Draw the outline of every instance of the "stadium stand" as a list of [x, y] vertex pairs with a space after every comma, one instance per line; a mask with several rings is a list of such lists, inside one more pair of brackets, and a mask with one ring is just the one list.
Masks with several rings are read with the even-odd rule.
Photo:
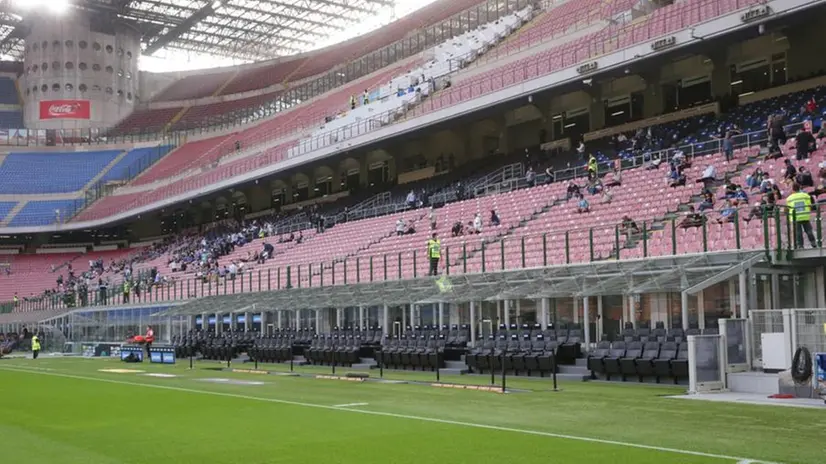
[[10, 211], [14, 208], [17, 203], [18, 202], [0, 202], [0, 221], [4, 221], [3, 220]]
[[102, 176], [99, 182], [103, 183], [115, 181], [122, 181], [131, 179], [150, 166], [162, 158], [174, 148], [169, 145], [162, 145], [162, 146], [132, 149], [126, 153], [126, 155], [113, 166]]
[[177, 101], [195, 99], [211, 96], [215, 94], [219, 89], [224, 84], [237, 73], [236, 69], [214, 72], [197, 72], [177, 80], [153, 98], [153, 101]]
[[184, 107], [174, 107], [155, 110], [137, 109], [117, 124], [113, 131], [113, 135], [123, 135], [135, 133], [149, 133], [162, 131], [172, 121], [173, 117], [182, 111]]
[[31, 194], [66, 193], [80, 190], [119, 156], [124, 152], [117, 150], [62, 153], [10, 153], [0, 167], [0, 194]]
[[23, 118], [22, 112], [18, 111], [0, 111], [0, 128], [20, 128], [24, 127]]

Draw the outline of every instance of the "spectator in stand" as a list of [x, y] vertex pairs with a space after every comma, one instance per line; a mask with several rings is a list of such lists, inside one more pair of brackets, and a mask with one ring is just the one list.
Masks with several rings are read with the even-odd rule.
[[622, 172], [619, 166], [615, 166], [614, 170], [613, 168], [611, 179], [604, 185], [607, 187], [621, 186], [622, 182]]
[[480, 213], [476, 213], [476, 214], [473, 221], [473, 227], [476, 234], [481, 234], [483, 225]]
[[437, 227], [437, 217], [433, 207], [431, 206], [429, 209], [429, 218], [430, 222], [431, 230], [435, 230]]
[[490, 218], [490, 222], [492, 226], [499, 226], [501, 223], [500, 219], [498, 215], [495, 210], [491, 210], [490, 213], [491, 213]]
[[599, 193], [603, 190], [603, 186], [602, 182], [598, 177], [589, 175], [588, 185], [587, 186], [587, 190], [591, 195], [595, 195]]
[[758, 166], [753, 173], [746, 177], [746, 186], [751, 189], [758, 188], [761, 184], [765, 175], [760, 166]]
[[801, 109], [801, 113], [804, 115], [814, 115], [817, 108], [817, 104], [816, 100], [813, 95], [803, 106]]
[[816, 150], [816, 141], [813, 135], [809, 132], [801, 129], [796, 133], [796, 160], [800, 161], [808, 159], [810, 154]]
[[464, 226], [462, 222], [460, 221], [456, 221], [458, 222], [455, 222], [451, 230], [452, 236], [456, 237], [464, 235]]
[[585, 155], [585, 147], [584, 140], [580, 140], [579, 144], [576, 149], [576, 151], [580, 159], [584, 159]]
[[750, 222], [752, 219], [756, 219], [763, 220], [766, 205], [766, 201], [764, 197], [760, 202], [754, 203], [753, 207], [749, 211], [749, 213], [744, 219], [746, 223]]
[[784, 181], [788, 183], [792, 183], [796, 180], [797, 171], [789, 158], [784, 160], [785, 165], [784, 176]]
[[633, 235], [640, 233], [640, 230], [635, 221], [629, 216], [625, 215], [622, 219], [619, 230], [620, 233], [626, 235], [626, 239], [630, 242]]
[[555, 180], [555, 173], [552, 166], [550, 166], [545, 170], [546, 178], [546, 183], [550, 184], [554, 182]]
[[684, 220], [680, 223], [680, 227], [685, 228], [701, 227], [705, 221], [705, 217], [701, 214], [696, 212], [694, 206], [689, 206], [689, 210]]
[[702, 193], [703, 198], [698, 208], [699, 211], [702, 212], [709, 209], [713, 209], [714, 203], [714, 196], [710, 190], [706, 189], [703, 194]]
[[727, 161], [731, 161], [733, 157], [734, 147], [734, 137], [742, 133], [735, 123], [727, 130], [725, 132], [722, 143], [724, 153]]
[[743, 190], [741, 186], [737, 186], [737, 188], [734, 194], [733, 199], [737, 205], [744, 204], [748, 204], [749, 199], [747, 193]]
[[817, 140], [819, 141], [822, 139], [826, 138], [826, 121], [825, 121], [821, 123], [817, 136]]
[[687, 180], [685, 174], [681, 170], [677, 170], [672, 173], [677, 175], [676, 177], [672, 177], [670, 181], [669, 186], [673, 188], [685, 186]]
[[784, 126], [785, 115], [783, 111], [770, 115], [767, 122], [767, 127], [770, 143], [770, 149], [769, 158], [777, 158], [783, 156], [781, 147], [786, 143], [787, 139]]
[[261, 257], [262, 263], [268, 259], [272, 258], [274, 255], [274, 246], [267, 242], [263, 242], [263, 251], [260, 257]]
[[717, 221], [721, 224], [725, 222], [733, 222], [736, 217], [737, 210], [736, 205], [736, 200], [731, 199], [726, 202], [724, 206], [720, 212], [720, 217]]
[[609, 191], [609, 188], [604, 188], [602, 192], [602, 197], [601, 199], [603, 204], [610, 204], [613, 198], [613, 194]]
[[403, 218], [399, 218], [396, 223], [396, 227], [395, 228], [397, 237], [398, 236], [403, 236], [407, 228], [406, 222]]
[[532, 167], [529, 167], [525, 177], [526, 182], [528, 187], [534, 187], [536, 182], [536, 174]]
[[577, 211], [579, 212], [577, 213], [585, 213], [590, 212], [590, 207], [589, 203], [585, 198], [584, 196], [580, 195], [579, 196], [578, 207]]
[[417, 198], [415, 193], [412, 189], [408, 194], [406, 198], [406, 203], [409, 208], [415, 208], [417, 204]]
[[580, 196], [581, 196], [579, 186], [577, 185], [572, 181], [568, 184], [566, 196], [567, 195], [566, 199], [576, 198]]
[[814, 187], [814, 181], [811, 173], [807, 170], [805, 166], [800, 166], [797, 174], [795, 178], [796, 183], [798, 183], [801, 187], [805, 188], [810, 187]]

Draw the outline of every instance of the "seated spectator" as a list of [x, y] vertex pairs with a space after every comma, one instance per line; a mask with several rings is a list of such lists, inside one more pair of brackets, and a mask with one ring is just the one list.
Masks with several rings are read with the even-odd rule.
[[809, 158], [810, 153], [816, 150], [816, 141], [813, 135], [809, 132], [801, 129], [797, 131], [796, 140], [796, 159], [799, 161], [804, 160]]
[[417, 204], [417, 198], [415, 193], [412, 189], [408, 194], [406, 198], [406, 202], [407, 206], [411, 208], [415, 208]]
[[620, 233], [627, 234], [630, 238], [630, 235], [640, 233], [640, 229], [635, 222], [629, 215], [625, 215], [622, 219], [620, 226]]
[[603, 190], [603, 185], [600, 179], [595, 176], [591, 176], [588, 182], [587, 190], [591, 195], [595, 195], [599, 193]]
[[464, 233], [464, 226], [462, 222], [458, 221], [452, 226], [451, 232], [453, 237], [462, 236]]
[[760, 193], [764, 194], [772, 191], [774, 187], [774, 180], [764, 175], [764, 177], [760, 184]]
[[590, 212], [590, 206], [588, 202], [585, 198], [585, 197], [580, 195], [579, 197], [578, 208], [578, 213], [585, 213]]
[[669, 186], [672, 187], [679, 187], [685, 185], [687, 180], [685, 174], [678, 168], [672, 168]]
[[577, 197], [581, 196], [579, 186], [577, 185], [572, 181], [568, 184], [567, 191], [567, 195], [566, 199], [576, 198]]
[[754, 204], [754, 205], [749, 211], [749, 213], [744, 219], [747, 223], [756, 218], [762, 220], [764, 216], [765, 207], [766, 203], [765, 199], [760, 202]]
[[717, 221], [721, 224], [725, 222], [734, 222], [737, 213], [736, 202], [733, 198], [725, 203], [724, 207], [720, 210], [720, 217]]
[[824, 138], [826, 138], [826, 121], [822, 122], [817, 135], [817, 139], [820, 140]]
[[698, 211], [702, 212], [709, 209], [713, 209], [714, 203], [714, 197], [710, 190], [705, 190], [703, 194], [703, 198], [699, 206]]
[[476, 213], [476, 214], [473, 221], [473, 227], [475, 231], [476, 234], [480, 234], [482, 231], [482, 227], [483, 225], [480, 213]]
[[696, 212], [694, 207], [690, 206], [687, 214], [683, 221], [680, 223], [680, 227], [685, 228], [701, 227], [705, 221], [705, 217], [703, 215]]
[[761, 184], [765, 175], [761, 168], [757, 167], [753, 173], [747, 176], [745, 182], [747, 187], [751, 189], [758, 188]]
[[274, 249], [273, 245], [269, 244], [268, 242], [264, 242], [263, 245], [263, 251], [260, 256], [262, 262], [273, 257], [274, 255]]
[[796, 174], [795, 181], [802, 187], [814, 187], [814, 182], [811, 173], [807, 170], [805, 166], [801, 166], [798, 171], [797, 176]]
[[405, 231], [407, 230], [407, 226], [405, 221], [402, 217], [397, 220], [396, 227], [396, 235], [399, 236], [404, 235]]
[[431, 206], [429, 209], [429, 218], [430, 222], [431, 230], [435, 230], [437, 227], [437, 217], [433, 207]]
[[495, 210], [491, 210], [490, 222], [492, 226], [499, 226], [501, 222], [499, 217]]
[[536, 174], [532, 167], [529, 167], [527, 173], [526, 171], [525, 179], [528, 186], [529, 187], [533, 187], [535, 186], [536, 178]]
[[734, 194], [733, 199], [738, 205], [741, 204], [747, 204], [748, 202], [748, 197], [747, 193], [743, 190], [741, 186], [737, 186], [737, 188]]
[[602, 203], [607, 204], [612, 202], [613, 196], [610, 192], [608, 188], [604, 188], [602, 192]]
[[609, 181], [605, 183], [605, 186], [608, 187], [621, 186], [622, 182], [622, 171], [617, 166], [612, 172], [611, 177]]
[[793, 183], [795, 179], [797, 174], [797, 170], [789, 159], [784, 160], [785, 165], [784, 176], [784, 181], [789, 183]]

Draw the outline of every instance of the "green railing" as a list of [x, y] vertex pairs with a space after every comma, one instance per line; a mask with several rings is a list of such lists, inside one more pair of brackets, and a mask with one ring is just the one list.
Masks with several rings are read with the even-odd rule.
[[[685, 215], [636, 221], [637, 229], [627, 229], [618, 224], [518, 236], [444, 238], [439, 272], [451, 275], [505, 271], [541, 267], [572, 265], [611, 260], [641, 259], [713, 252], [738, 251], [763, 251], [770, 260], [788, 260], [799, 243], [784, 206], [778, 205], [770, 211], [764, 210], [758, 215], [751, 215], [751, 206], [735, 210], [728, 223], [717, 211], [705, 215], [705, 220], [692, 227], [684, 226]], [[36, 300], [23, 299], [16, 306], [17, 311], [45, 310], [77, 307], [177, 301], [210, 296], [365, 283], [427, 277], [430, 269], [422, 238], [422, 248], [395, 253], [350, 256], [323, 263], [286, 264], [238, 273], [235, 277], [179, 278], [159, 284], [138, 284], [125, 295], [121, 286], [41, 297]], [[822, 209], [819, 204], [812, 213], [811, 224], [817, 247], [823, 246]], [[5, 303], [0, 309], [9, 308], [12, 303]]]

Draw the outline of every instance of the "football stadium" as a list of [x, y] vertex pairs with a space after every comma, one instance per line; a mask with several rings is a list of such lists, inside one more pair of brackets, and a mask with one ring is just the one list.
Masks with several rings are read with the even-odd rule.
[[826, 2], [818, 0], [0, 0], [0, 460], [35, 464], [196, 463], [682, 463], [781, 464], [824, 462], [823, 432], [826, 427], [826, 254], [823, 218], [826, 206], [826, 56]]

